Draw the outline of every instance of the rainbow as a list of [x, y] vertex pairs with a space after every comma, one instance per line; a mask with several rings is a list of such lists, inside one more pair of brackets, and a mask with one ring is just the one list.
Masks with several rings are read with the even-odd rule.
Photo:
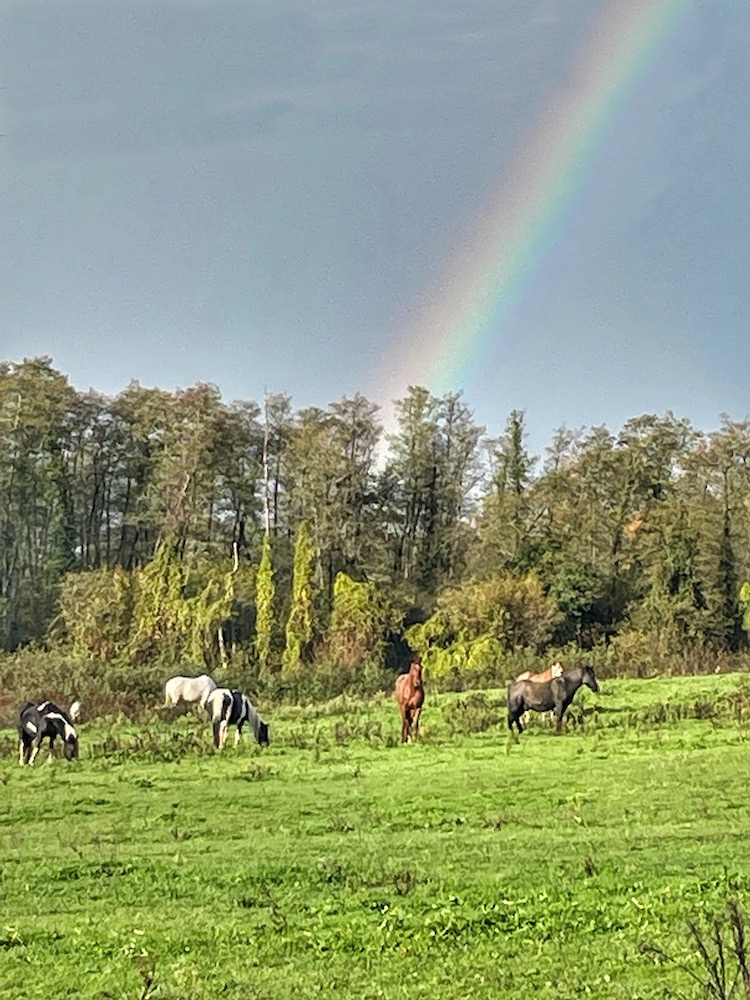
[[584, 195], [598, 154], [618, 120], [631, 93], [653, 63], [655, 55], [691, 5], [691, 0], [609, 0], [583, 40], [571, 78], [540, 111], [532, 128], [519, 145], [490, 200], [458, 248], [446, 260], [433, 287], [423, 297], [406, 327], [398, 336], [376, 374], [371, 389], [372, 397], [384, 401], [382, 416], [386, 431], [393, 431], [393, 400], [404, 395], [409, 385], [423, 385], [438, 395], [456, 389], [467, 367], [485, 341], [499, 337], [519, 297], [562, 234]]

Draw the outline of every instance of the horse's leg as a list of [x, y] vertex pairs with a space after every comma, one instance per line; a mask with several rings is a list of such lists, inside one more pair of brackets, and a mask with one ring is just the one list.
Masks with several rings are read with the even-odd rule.
[[235, 746], [236, 746], [240, 743], [241, 737], [241, 725], [236, 726], [235, 741]]
[[228, 733], [229, 723], [225, 720], [220, 721], [220, 744], [219, 749], [223, 749], [226, 743]]
[[562, 700], [556, 703], [554, 712], [556, 721], [556, 733], [558, 734], [562, 733], [563, 716], [568, 705], [568, 701]]
[[402, 743], [408, 743], [411, 725], [410, 711], [405, 706], [402, 710]]
[[53, 760], [53, 748], [55, 737], [53, 736], [49, 738], [49, 743], [47, 763], [51, 764]]
[[412, 720], [412, 738], [416, 740], [419, 734], [419, 724], [421, 712], [421, 706], [414, 710]]
[[31, 747], [31, 751], [28, 760], [28, 765], [33, 766], [35, 760], [40, 748], [41, 740], [35, 739], [32, 743]]
[[524, 728], [521, 722], [526, 707], [522, 699], [515, 697], [512, 699], [508, 698], [508, 727], [512, 734], [514, 724], [516, 725], [519, 735], [523, 732]]
[[27, 756], [26, 751], [26, 747], [23, 739], [21, 739], [19, 743], [19, 765], [22, 766], [26, 763], [26, 758]]

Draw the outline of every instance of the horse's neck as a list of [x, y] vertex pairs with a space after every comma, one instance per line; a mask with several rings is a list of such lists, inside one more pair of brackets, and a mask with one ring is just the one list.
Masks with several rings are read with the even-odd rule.
[[567, 687], [570, 692], [573, 693], [583, 684], [583, 671], [579, 668], [573, 668], [567, 675]]

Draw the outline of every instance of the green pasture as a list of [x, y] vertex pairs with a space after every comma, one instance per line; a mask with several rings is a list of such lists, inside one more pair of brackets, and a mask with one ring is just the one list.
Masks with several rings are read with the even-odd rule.
[[515, 744], [505, 731], [503, 691], [480, 691], [427, 696], [421, 742], [401, 747], [396, 705], [386, 697], [267, 711], [274, 744], [265, 751], [246, 742], [215, 755], [204, 717], [155, 713], [138, 725], [96, 720], [82, 726], [82, 759], [19, 768], [12, 731], [0, 732], [0, 998], [136, 998], [277, 1000], [328, 995], [357, 998], [649, 998], [706, 996], [685, 970], [643, 948], [656, 945], [700, 976], [705, 970], [686, 931], [689, 920], [703, 927], [733, 899], [750, 915], [750, 686], [743, 675], [604, 682], [600, 694], [579, 691], [565, 734], [558, 738], [540, 717]]

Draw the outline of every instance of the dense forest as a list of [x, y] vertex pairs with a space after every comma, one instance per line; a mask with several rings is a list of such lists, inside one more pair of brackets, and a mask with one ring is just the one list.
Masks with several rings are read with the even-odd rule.
[[559, 429], [541, 457], [528, 453], [523, 412], [512, 411], [500, 436], [489, 437], [458, 393], [437, 397], [415, 385], [397, 405], [397, 430], [385, 437], [375, 405], [359, 394], [326, 406], [295, 410], [288, 395], [227, 403], [211, 383], [171, 392], [132, 383], [115, 397], [77, 391], [46, 357], [0, 364], [0, 646], [7, 652], [42, 648], [135, 671], [145, 664], [195, 663], [277, 683], [299, 684], [324, 676], [350, 677], [397, 666], [409, 645], [421, 652], [432, 677], [491, 678], [520, 657], [550, 658], [554, 651], [613, 657], [647, 667], [672, 658], [729, 656], [745, 648], [750, 584], [750, 424], [725, 418], [712, 434], [670, 414], [633, 416], [622, 428]]

